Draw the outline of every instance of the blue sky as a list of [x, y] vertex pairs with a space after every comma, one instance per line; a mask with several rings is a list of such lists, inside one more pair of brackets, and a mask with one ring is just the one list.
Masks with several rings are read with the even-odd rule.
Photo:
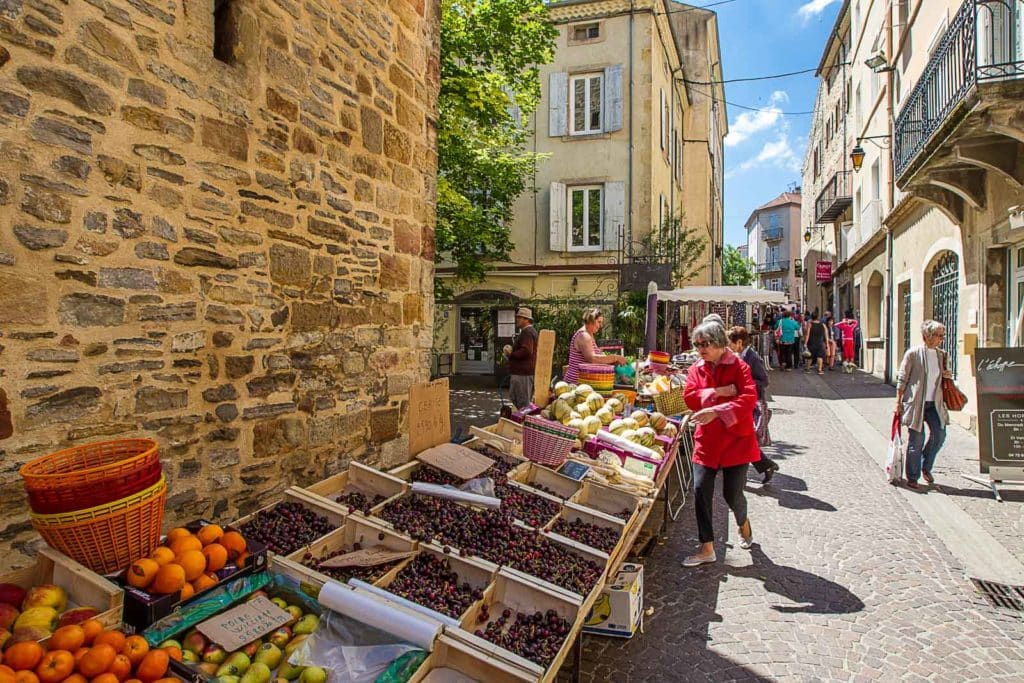
[[[730, 135], [726, 138], [724, 218], [725, 244], [738, 245], [746, 242], [746, 234], [743, 225], [753, 209], [769, 201], [795, 183], [799, 184], [811, 115], [788, 116], [783, 113], [812, 111], [817, 90], [817, 80], [812, 73], [776, 79], [725, 84]], [[840, 0], [734, 0], [711, 8], [718, 12], [724, 79], [749, 78], [816, 68], [824, 45], [841, 4]], [[742, 109], [731, 103], [752, 107], [757, 111]], [[711, 0], [696, 4], [710, 4]]]

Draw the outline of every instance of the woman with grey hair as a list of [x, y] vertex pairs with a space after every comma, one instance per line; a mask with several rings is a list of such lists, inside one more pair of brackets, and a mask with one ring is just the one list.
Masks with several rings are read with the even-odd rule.
[[[952, 376], [947, 369], [946, 354], [940, 347], [945, 337], [945, 326], [940, 322], [928, 319], [921, 325], [923, 343], [909, 349], [903, 357], [898, 374], [896, 411], [901, 417], [901, 423], [907, 427], [909, 432], [906, 462], [907, 487], [915, 490], [920, 488], [917, 479], [922, 475], [928, 484], [934, 484], [932, 470], [937, 454], [944, 442], [949, 419], [947, 409], [943, 401], [942, 378]], [[925, 424], [929, 432], [926, 443], [924, 432]]]
[[748, 465], [759, 460], [760, 454], [754, 426], [753, 413], [757, 400], [757, 390], [749, 367], [729, 347], [724, 327], [714, 321], [701, 323], [693, 332], [692, 339], [701, 359], [688, 370], [683, 399], [693, 412], [689, 419], [696, 424], [693, 453], [695, 505], [700, 545], [698, 552], [684, 560], [683, 567], [692, 567], [715, 561], [713, 518], [713, 500], [716, 478], [720, 470], [723, 475], [723, 495], [736, 520], [741, 548], [750, 548], [754, 542], [744, 491]]

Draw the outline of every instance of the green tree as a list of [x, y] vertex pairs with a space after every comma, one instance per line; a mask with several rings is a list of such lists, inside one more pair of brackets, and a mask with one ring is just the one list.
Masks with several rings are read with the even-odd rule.
[[456, 280], [480, 281], [485, 276], [488, 262], [508, 260], [513, 245], [508, 229], [514, 200], [526, 189], [539, 155], [525, 151], [526, 130], [523, 125], [526, 115], [535, 110], [540, 97], [539, 65], [552, 61], [557, 30], [550, 22], [543, 0], [441, 0], [441, 85], [438, 103], [438, 168], [436, 250], [438, 260], [449, 259], [454, 263]]
[[724, 247], [722, 272], [723, 276], [723, 284], [728, 285], [750, 285], [754, 279], [754, 264], [753, 260], [745, 257], [741, 254], [738, 248], [728, 245]]
[[680, 217], [664, 218], [660, 231], [648, 233], [640, 241], [639, 255], [656, 262], [673, 264], [673, 283], [682, 284], [697, 277], [709, 264], [705, 261], [707, 238], [697, 234], [697, 228], [683, 226]]

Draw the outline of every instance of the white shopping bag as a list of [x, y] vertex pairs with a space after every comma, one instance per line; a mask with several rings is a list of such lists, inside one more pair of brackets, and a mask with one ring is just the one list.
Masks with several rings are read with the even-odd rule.
[[893, 418], [890, 443], [888, 449], [885, 471], [886, 471], [887, 481], [891, 484], [896, 485], [902, 477], [904, 465], [903, 442], [902, 444], [900, 417], [897, 412]]

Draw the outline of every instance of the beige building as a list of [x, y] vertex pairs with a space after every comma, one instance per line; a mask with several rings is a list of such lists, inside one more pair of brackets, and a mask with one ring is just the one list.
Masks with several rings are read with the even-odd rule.
[[[530, 149], [545, 155], [532, 179], [537, 191], [525, 193], [516, 202], [510, 234], [515, 246], [508, 263], [495, 264], [483, 282], [459, 289], [454, 301], [438, 306], [434, 352], [453, 355], [455, 373], [491, 374], [499, 370], [500, 348], [512, 338], [514, 308], [519, 302], [561, 298], [577, 298], [611, 303], [618, 294], [620, 266], [644, 254], [644, 240], [663, 243], [668, 235], [661, 230], [676, 218], [706, 240], [702, 269], [694, 283], [720, 282], [722, 238], [722, 141], [727, 131], [716, 16], [713, 12], [661, 0], [574, 0], [549, 4], [550, 17], [559, 30], [554, 61], [540, 68], [542, 95], [538, 110], [528, 119]], [[450, 276], [452, 269], [440, 265], [438, 277]]]
[[[1024, 2], [983, 0], [931, 2], [907, 0], [887, 6], [848, 2], [841, 12], [835, 35], [847, 37], [852, 98], [847, 124], [854, 130], [846, 139], [847, 153], [863, 150], [863, 164], [851, 183], [851, 217], [845, 251], [841, 233], [836, 278], [840, 301], [847, 290], [865, 329], [864, 367], [893, 382], [902, 353], [920, 340], [918, 326], [929, 317], [947, 325], [946, 346], [959, 386], [974, 396], [972, 352], [976, 346], [1003, 346], [1013, 343], [1014, 327], [1024, 303], [1024, 170]], [[977, 405], [972, 401], [958, 419], [973, 422]]]
[[229, 0], [213, 2], [137, 2], [3, 3], [4, 42], [0, 48], [0, 374], [0, 569], [31, 562], [34, 535], [18, 467], [33, 458], [79, 443], [143, 436], [157, 440], [168, 489], [165, 528], [198, 518], [233, 519], [267, 503], [291, 484], [304, 485], [337, 472], [353, 458], [386, 467], [408, 459], [408, 387], [427, 377], [432, 337], [435, 144], [431, 122], [436, 117], [438, 28], [437, 4], [402, 0], [389, 3], [273, 3]]
[[747, 231], [747, 251], [754, 263], [755, 277], [755, 286], [768, 290], [785, 292], [791, 301], [800, 301], [802, 273], [798, 264], [801, 253], [801, 212], [802, 196], [799, 188], [791, 192], [785, 192], [754, 210], [745, 224]]

